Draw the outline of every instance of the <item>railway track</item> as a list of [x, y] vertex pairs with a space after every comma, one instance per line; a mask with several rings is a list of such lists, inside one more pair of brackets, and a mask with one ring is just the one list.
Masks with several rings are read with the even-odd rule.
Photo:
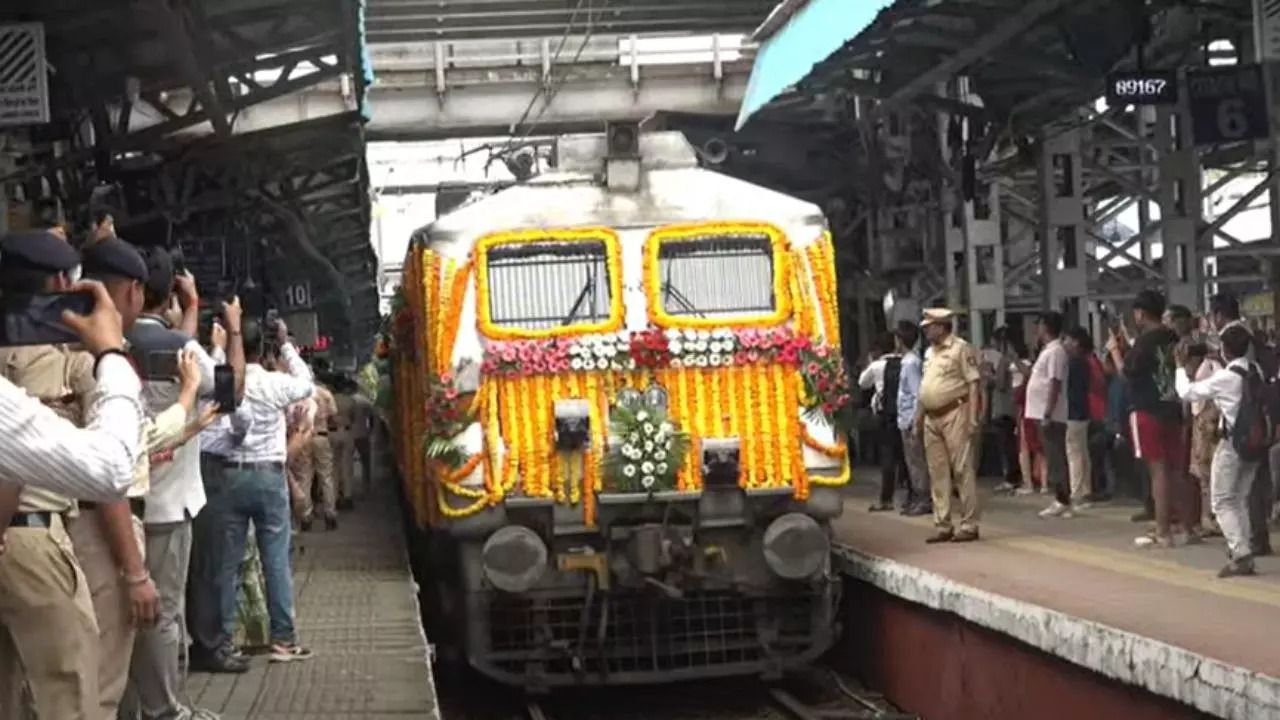
[[525, 699], [522, 710], [512, 715], [530, 720], [625, 720], [660, 717], [666, 720], [919, 720], [918, 716], [897, 712], [878, 696], [864, 691], [855, 684], [831, 670], [819, 669], [807, 677], [797, 678], [763, 688], [755, 681], [693, 683], [655, 688], [631, 688], [593, 691], [543, 699]]

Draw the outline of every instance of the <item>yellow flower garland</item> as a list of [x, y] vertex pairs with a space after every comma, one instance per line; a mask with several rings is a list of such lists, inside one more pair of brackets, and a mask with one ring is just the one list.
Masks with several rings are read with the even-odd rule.
[[[541, 339], [581, 334], [614, 332], [621, 328], [624, 319], [620, 241], [616, 232], [604, 227], [587, 228], [523, 230], [498, 232], [479, 238], [475, 248], [477, 315], [479, 330], [484, 336], [493, 339]], [[610, 313], [607, 319], [597, 322], [585, 322], [536, 330], [500, 326], [492, 323], [488, 282], [488, 251], [493, 247], [512, 244], [530, 244], [539, 242], [594, 242], [604, 244], [610, 296]]]
[[841, 341], [838, 317], [839, 298], [833, 246], [829, 232], [824, 232], [823, 236], [805, 248], [805, 252], [808, 258], [811, 276], [817, 296], [817, 305], [822, 318], [824, 336], [828, 345], [838, 349]]
[[[643, 271], [649, 318], [657, 327], [707, 329], [727, 326], [766, 327], [778, 325], [792, 315], [789, 257], [789, 243], [784, 233], [771, 224], [758, 222], [709, 222], [666, 226], [651, 232], [645, 241]], [[706, 318], [676, 316], [669, 314], [663, 306], [659, 265], [659, 256], [662, 243], [666, 241], [722, 235], [762, 235], [769, 237], [774, 268], [773, 292], [777, 308], [770, 314], [729, 315]]]

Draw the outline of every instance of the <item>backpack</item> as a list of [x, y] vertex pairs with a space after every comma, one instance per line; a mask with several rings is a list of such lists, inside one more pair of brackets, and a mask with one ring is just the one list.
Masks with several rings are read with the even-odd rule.
[[897, 418], [897, 402], [901, 365], [901, 356], [893, 356], [886, 358], [883, 373], [883, 379], [880, 403], [880, 413], [882, 417]]
[[1267, 392], [1263, 378], [1255, 367], [1251, 366], [1248, 370], [1233, 366], [1230, 370], [1242, 378], [1242, 396], [1234, 425], [1228, 428], [1227, 436], [1231, 440], [1232, 446], [1244, 461], [1249, 462], [1259, 461], [1267, 457], [1274, 432], [1274, 422], [1266, 404]]

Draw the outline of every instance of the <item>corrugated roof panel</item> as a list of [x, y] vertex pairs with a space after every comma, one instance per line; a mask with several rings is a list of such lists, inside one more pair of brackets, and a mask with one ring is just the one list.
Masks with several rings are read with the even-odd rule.
[[826, 59], [866, 28], [883, 9], [893, 4], [893, 0], [812, 0], [796, 12], [787, 24], [766, 41], [758, 52], [736, 125], [740, 129], [752, 115], [790, 87], [804, 79], [815, 65]]

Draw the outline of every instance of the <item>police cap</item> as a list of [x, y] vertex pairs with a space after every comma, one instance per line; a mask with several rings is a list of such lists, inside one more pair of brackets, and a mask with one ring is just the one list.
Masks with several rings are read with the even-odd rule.
[[7, 234], [0, 237], [0, 268], [11, 270], [26, 270], [51, 273], [68, 272], [80, 264], [80, 259], [74, 248], [59, 236], [46, 230], [24, 232]]
[[87, 277], [99, 278], [110, 277], [120, 277], [145, 283], [149, 276], [148, 266], [137, 249], [119, 238], [113, 236], [105, 238], [86, 247], [82, 254], [83, 274]]

